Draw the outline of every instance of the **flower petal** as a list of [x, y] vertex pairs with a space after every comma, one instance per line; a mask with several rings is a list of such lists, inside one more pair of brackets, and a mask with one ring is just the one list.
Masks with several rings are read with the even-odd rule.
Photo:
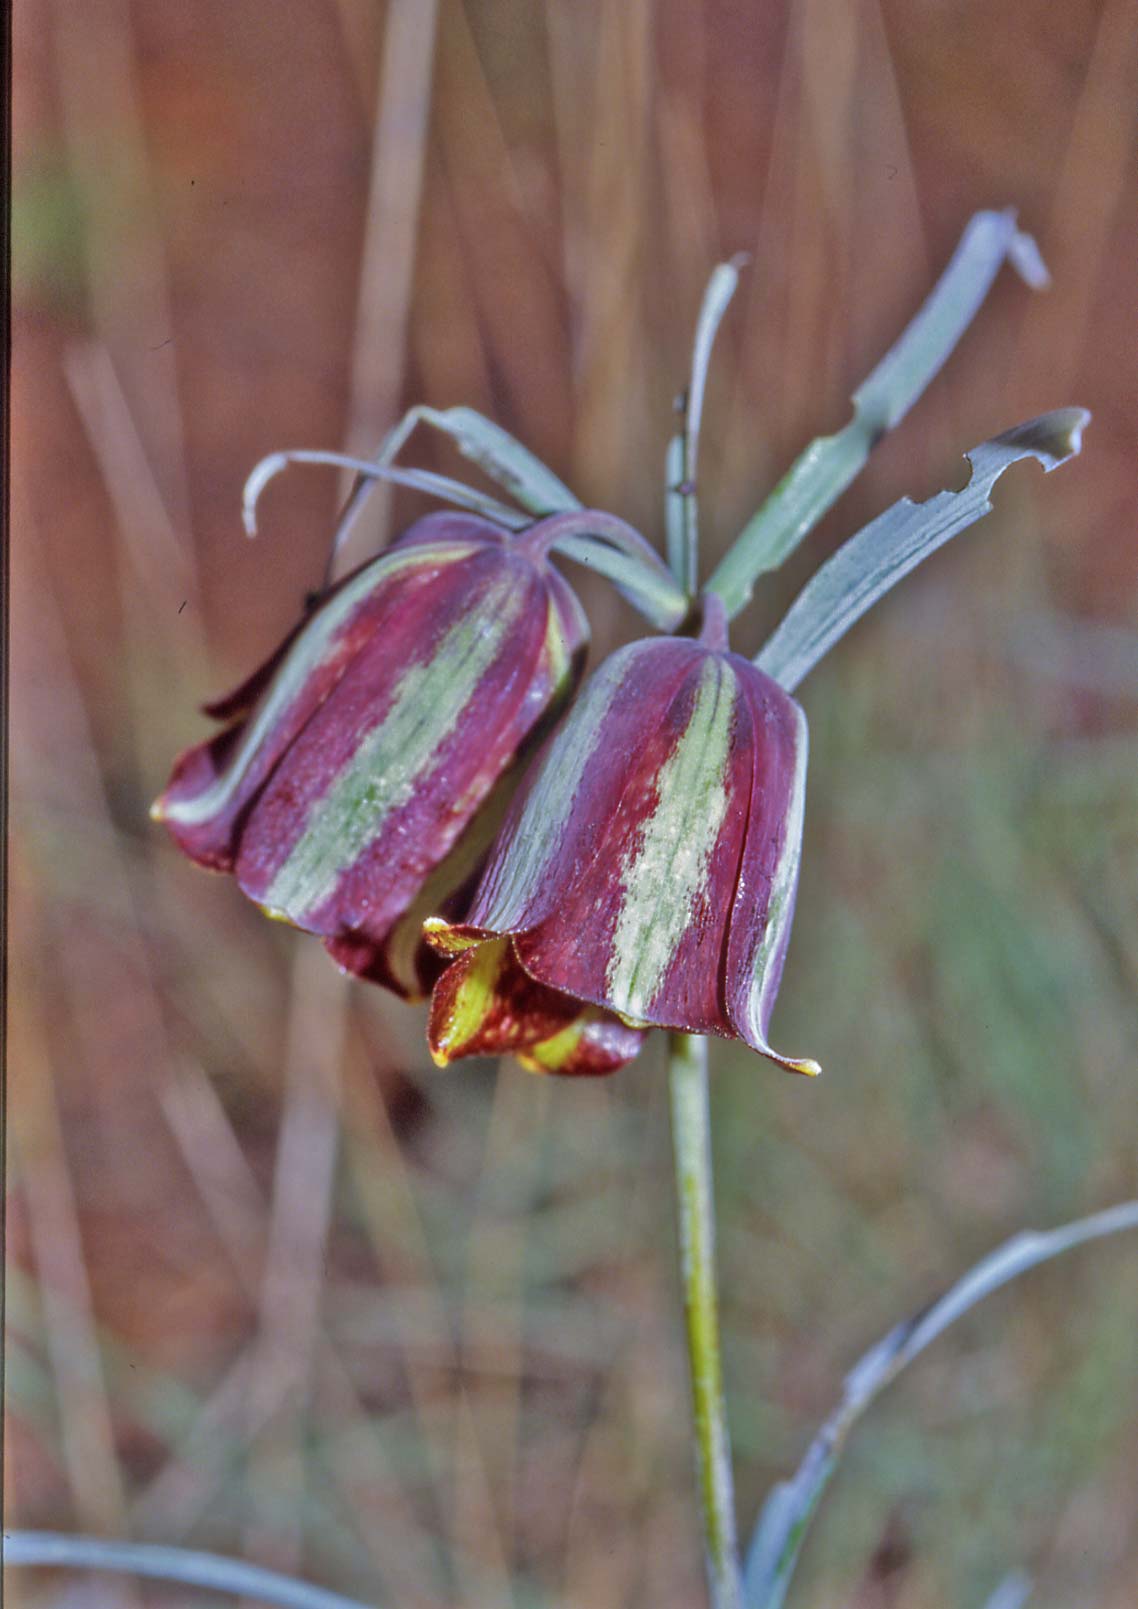
[[774, 1050], [767, 1040], [767, 1027], [780, 982], [793, 918], [803, 827], [808, 740], [805, 716], [800, 707], [766, 678], [741, 678], [745, 706], [754, 727], [754, 767], [745, 841], [732, 911], [726, 959], [726, 1006], [731, 1025], [752, 1048], [790, 1070], [814, 1076], [822, 1070], [813, 1059], [788, 1057]]
[[269, 911], [311, 931], [330, 933], [344, 927], [382, 933], [407, 906], [511, 760], [552, 690], [539, 675], [534, 709], [529, 706], [547, 627], [547, 605], [537, 573], [520, 558], [510, 564], [490, 554], [464, 564], [463, 585], [457, 589], [448, 581], [400, 591], [398, 615], [361, 647], [335, 689], [293, 743], [255, 803], [242, 832], [236, 868], [241, 889]]
[[428, 1031], [431, 1054], [439, 1066], [467, 1056], [514, 1054], [533, 1070], [573, 1075], [610, 1073], [636, 1056], [643, 1042], [644, 1032], [623, 1024], [617, 1019], [535, 982], [521, 969], [509, 938], [503, 937], [475, 944], [450, 963], [434, 988]]
[[726, 658], [688, 642], [652, 642], [616, 654], [582, 696], [571, 724], [555, 739], [515, 821], [501, 835], [510, 852], [492, 863], [466, 922], [491, 932], [513, 932], [518, 958], [528, 972], [554, 988], [642, 1023], [713, 1033], [729, 1033], [722, 1002], [722, 960], [751, 787], [750, 722], [736, 720], [736, 677]]
[[387, 553], [333, 588], [261, 669], [214, 708], [228, 717], [246, 715], [218, 737], [182, 756], [154, 814], [167, 822], [177, 841], [199, 862], [236, 873], [240, 887], [270, 915], [321, 935], [333, 959], [344, 969], [414, 999], [432, 987], [442, 964], [422, 940], [425, 917], [461, 915], [521, 775], [524, 761], [557, 717], [579, 676], [588, 637], [588, 623], [574, 593], [546, 559], [486, 520], [448, 512], [418, 521]]
[[[235, 742], [228, 733], [179, 757], [169, 785], [152, 808], [152, 816], [166, 823], [181, 848], [199, 863], [232, 870], [242, 817], [281, 759], [342, 678], [363, 645], [396, 626], [409, 600], [440, 574], [482, 552], [487, 542], [471, 537], [461, 542], [417, 544], [402, 550], [392, 550], [366, 566], [328, 596], [294, 637], [287, 653], [274, 666], [276, 672], [247, 721], [238, 729]], [[220, 702], [223, 709], [239, 708], [250, 683]]]
[[628, 1023], [745, 1039], [755, 1050], [796, 1071], [817, 1072], [817, 1064], [772, 1050], [765, 1036], [789, 937], [802, 826], [806, 757], [806, 722], [794, 700], [747, 660], [704, 642], [671, 639], [639, 643], [614, 655], [586, 685], [566, 723], [552, 740], [505, 821], [470, 909], [461, 923], [428, 922], [427, 938], [439, 953], [455, 955], [509, 936], [518, 963], [531, 980]]

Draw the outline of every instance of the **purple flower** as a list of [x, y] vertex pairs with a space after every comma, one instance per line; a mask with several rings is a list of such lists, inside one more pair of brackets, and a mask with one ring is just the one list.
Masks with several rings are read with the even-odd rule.
[[726, 648], [722, 617], [713, 600], [702, 638], [645, 640], [617, 652], [592, 676], [513, 803], [466, 916], [459, 922], [436, 917], [427, 923], [428, 938], [440, 953], [453, 957], [433, 993], [430, 1026], [431, 1051], [440, 1063], [474, 1053], [513, 1052], [535, 1067], [570, 1073], [611, 1070], [634, 1055], [648, 1026], [737, 1038], [789, 1069], [816, 1074], [817, 1063], [776, 1053], [766, 1039], [792, 922], [802, 832], [807, 744], [806, 720], [798, 704], [764, 673]]
[[217, 737], [182, 754], [152, 813], [197, 863], [234, 874], [242, 891], [268, 914], [321, 936], [340, 965], [411, 998], [426, 992], [439, 967], [420, 939], [425, 916], [454, 910], [475, 876], [520, 774], [519, 758], [542, 736], [577, 684], [588, 639], [587, 621], [571, 589], [547, 561], [547, 543], [466, 514], [438, 513], [418, 521], [390, 549], [332, 589], [250, 681], [206, 712], [230, 723]]

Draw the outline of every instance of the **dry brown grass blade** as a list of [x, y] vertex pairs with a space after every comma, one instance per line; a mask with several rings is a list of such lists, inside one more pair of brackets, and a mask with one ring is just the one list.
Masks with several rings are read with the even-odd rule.
[[[214, 1090], [186, 1058], [177, 1065], [167, 1044], [154, 1058], [159, 1100], [212, 1223], [250, 1297], [258, 1281], [257, 1251], [265, 1254], [258, 1343], [230, 1369], [199, 1420], [222, 1449], [222, 1459], [198, 1458], [204, 1439], [199, 1435], [156, 1476], [138, 1506], [135, 1518], [169, 1533], [171, 1520], [188, 1529], [215, 1491], [229, 1449], [254, 1444], [253, 1475], [269, 1460], [287, 1471], [294, 1499], [285, 1535], [269, 1527], [277, 1563], [294, 1571], [299, 1564], [304, 1520], [304, 1471], [298, 1448], [308, 1382], [319, 1339], [317, 1310], [329, 1224], [337, 1128], [335, 1089], [341, 1051], [336, 1026], [343, 1019], [343, 985], [317, 947], [298, 950], [299, 987], [295, 989], [286, 1074], [290, 1092], [282, 1125], [273, 1211], [268, 1223], [255, 1185]], [[155, 562], [152, 545], [160, 509], [140, 440], [108, 355], [89, 349], [73, 356], [69, 375], [118, 516], [118, 531], [137, 585], [123, 584], [128, 640], [143, 643], [142, 657], [152, 657], [154, 622], [171, 618], [177, 591], [192, 591], [193, 570], [179, 562], [173, 532], [166, 530], [166, 564]], [[185, 680], [200, 650], [194, 612], [186, 631], [175, 635], [177, 663]], [[133, 727], [139, 740], [148, 726], [140, 717]], [[255, 1551], [258, 1539], [254, 1521], [250, 1541]]]
[[[697, 307], [706, 281], [716, 260], [734, 248], [720, 244], [703, 114], [704, 98], [707, 92], [707, 16], [699, 7], [677, 11], [670, 34], [670, 55], [661, 56], [658, 87], [653, 104], [655, 129], [664, 178], [663, 208], [666, 215], [671, 276], [685, 306]], [[723, 350], [718, 355], [722, 374]]]
[[[398, 416], [403, 388], [435, 50], [438, 0], [391, 0], [387, 10], [360, 274], [356, 326], [352, 349], [349, 414], [344, 451], [367, 457]], [[383, 542], [389, 505], [389, 491], [379, 486], [363, 511], [341, 562], [345, 568]]]
[[[252, 1362], [248, 1415], [258, 1428], [250, 1455], [248, 1496], [252, 1512], [245, 1532], [249, 1554], [287, 1573], [298, 1573], [302, 1555], [306, 1476], [302, 1446], [309, 1411], [313, 1361], [322, 1336], [321, 1301], [339, 1135], [339, 1089], [348, 985], [316, 943], [301, 943], [295, 951], [284, 1072], [285, 1099], [276, 1153], [271, 1207], [259, 1304], [259, 1335]], [[287, 1489], [289, 1523], [271, 1522], [258, 1496], [265, 1483], [277, 1498]]]
[[[501, 1550], [509, 1561], [518, 1497], [516, 1486], [521, 1422], [521, 1390], [526, 1371], [521, 1332], [523, 1314], [522, 1261], [527, 1235], [527, 1206], [537, 1187], [541, 1136], [549, 1109], [549, 1081], [522, 1074], [512, 1061], [500, 1064], [486, 1142], [478, 1205], [471, 1229], [464, 1288], [478, 1298], [464, 1307], [462, 1319], [462, 1363], [468, 1376], [483, 1375], [478, 1392], [468, 1400], [472, 1426], [492, 1483], [504, 1539]], [[460, 1512], [465, 1504], [473, 1525], [484, 1496], [479, 1482], [459, 1495]], [[482, 1313], [490, 1320], [485, 1333], [479, 1318]]]
[[386, 1450], [384, 1422], [366, 1409], [339, 1355], [326, 1345], [321, 1350], [314, 1400], [320, 1415], [322, 1453], [345, 1509], [353, 1516], [357, 1530], [372, 1561], [384, 1600], [413, 1609], [445, 1609], [447, 1598], [436, 1535], [423, 1522], [413, 1505], [396, 1459]]
[[[757, 491], [765, 495], [807, 438], [846, 419], [851, 378], [885, 349], [918, 298], [929, 271], [917, 200], [915, 171], [888, 39], [877, 4], [827, 6], [816, 0], [800, 0], [790, 19], [778, 89], [769, 170], [753, 260], [743, 359], [725, 425], [723, 488], [734, 521], [747, 513]], [[929, 457], [941, 438], [926, 431], [909, 452]]]
[[[1132, 183], [1134, 137], [1138, 123], [1138, 103], [1132, 90], [1138, 73], [1138, 10], [1132, 0], [1110, 0], [1102, 7], [1086, 59], [1085, 75], [1074, 103], [1069, 135], [1054, 187], [1049, 194], [1039, 243], [1053, 280], [1046, 293], [1031, 297], [1020, 313], [1019, 329], [1006, 366], [1006, 381], [993, 377], [992, 389], [1004, 408], [1033, 412], [1055, 400], [1094, 395], [1099, 377], [1086, 372], [1088, 352], [1093, 351], [1093, 319], [1128, 183]], [[982, 557], [983, 593], [1016, 597], [1020, 609], [1047, 611], [1053, 602], [1054, 571], [1040, 539], [1047, 524], [1035, 513], [1041, 490], [1033, 477], [1024, 477], [1008, 490], [1005, 517], [1022, 533], [1018, 542], [991, 545]], [[1107, 461], [1100, 471], [1100, 488], [1085, 480], [1080, 495], [1087, 523], [1086, 499], [1112, 500], [1118, 494]], [[988, 629], [997, 640], [1003, 635], [1004, 620], [998, 615]], [[1111, 445], [1100, 438], [1091, 447], [1100, 452]]]
[[557, 154], [562, 244], [560, 277], [566, 288], [571, 309], [579, 308], [588, 261], [588, 244], [584, 232], [587, 186], [584, 165], [579, 159], [582, 148], [587, 145], [592, 120], [597, 40], [594, 28], [581, 26], [580, 8], [566, 5], [563, 0], [544, 0], [544, 18], [548, 43], [552, 129]]
[[[385, 1451], [382, 1423], [376, 1423], [368, 1444], [365, 1470], [358, 1455], [342, 1445], [337, 1430], [356, 1431], [372, 1422], [337, 1352], [321, 1339], [315, 1363], [312, 1397], [317, 1406], [324, 1457], [343, 1508], [354, 1517], [358, 1534], [386, 1591], [398, 1602], [427, 1607], [440, 1601], [428, 1583], [435, 1550], [407, 1497], [400, 1473]], [[275, 1417], [288, 1407], [289, 1378], [278, 1372], [275, 1397], [258, 1383], [261, 1355], [255, 1343], [240, 1354], [201, 1408], [186, 1439], [132, 1505], [132, 1525], [142, 1535], [174, 1543], [188, 1537], [199, 1524], [236, 1461], [243, 1459], [249, 1441], [272, 1427]]]
[[[672, 1327], [657, 1325], [654, 1317], [673, 1296], [669, 1263], [644, 1253], [658, 1244], [658, 1219], [668, 1152], [666, 1090], [655, 1054], [647, 1054], [623, 1079], [552, 1093], [570, 1097], [576, 1121], [593, 1106], [588, 1132], [597, 1134], [600, 1153], [589, 1158], [601, 1177], [607, 1172], [623, 1183], [608, 1187], [613, 1231], [602, 1285], [615, 1320], [615, 1343], [607, 1346], [592, 1379], [587, 1412], [575, 1427], [576, 1448], [568, 1449], [562, 1469], [563, 1547], [561, 1566], [565, 1603], [635, 1602], [645, 1595], [646, 1541], [641, 1525], [664, 1489], [674, 1484], [677, 1466], [688, 1479], [688, 1451], [676, 1405], [687, 1400], [680, 1338]], [[685, 1571], [689, 1591], [674, 1581], [662, 1601], [697, 1602], [703, 1578], [695, 1508], [689, 1506], [686, 1523], [691, 1545], [680, 1553], [675, 1532], [668, 1540], [667, 1559], [674, 1576]], [[550, 1121], [556, 1126], [559, 1111], [555, 1105]]]
[[360, 104], [369, 122], [374, 116], [377, 82], [376, 65], [381, 55], [383, 17], [381, 8], [376, 7], [371, 0], [336, 0], [336, 9], [339, 15], [352, 75]]
[[[255, 1350], [250, 1347], [238, 1357], [199, 1409], [188, 1437], [136, 1496], [132, 1505], [132, 1525], [139, 1535], [171, 1543], [180, 1542], [193, 1531], [216, 1491], [235, 1446], [243, 1445], [234, 1427], [250, 1433], [255, 1429], [241, 1410], [247, 1406], [252, 1388]], [[277, 1404], [261, 1404], [267, 1416], [274, 1412]]]
[[436, 155], [429, 180], [429, 203], [424, 209], [412, 333], [415, 365], [421, 378], [421, 397], [443, 407], [459, 401], [489, 416], [494, 410], [491, 370], [480, 327], [470, 268], [463, 246], [452, 185]]
[[1107, 0], [1102, 10], [1065, 153], [1050, 201], [1047, 223], [1039, 241], [1055, 281], [1049, 295], [1032, 299], [1025, 311], [1016, 363], [1009, 366], [1009, 388], [1014, 382], [1017, 395], [1065, 397], [1076, 376], [1087, 344], [1087, 333], [1112, 230], [1133, 172], [1133, 147], [1138, 108], [1134, 87], [1138, 74], [1138, 12], [1132, 0]]
[[[657, 441], [655, 459], [646, 459], [646, 360], [642, 285], [646, 221], [650, 213], [652, 68], [652, 6], [645, 0], [605, 0], [601, 11], [592, 100], [593, 114], [585, 214], [579, 221], [583, 270], [579, 291], [574, 362], [577, 398], [574, 472], [579, 493], [589, 502], [592, 488], [603, 488], [605, 497], [635, 522], [659, 512], [659, 478], [643, 474], [644, 461], [658, 462], [664, 445]], [[611, 161], [613, 150], [621, 153], [620, 161]]]
[[[163, 246], [143, 124], [130, 13], [126, 0], [92, 0], [79, 7], [66, 0], [53, 0], [52, 10], [57, 83], [69, 161], [84, 208], [84, 235], [92, 318], [96, 334], [110, 352], [141, 432], [166, 507], [178, 529], [189, 529], [189, 503], [184, 456], [184, 430], [178, 393], [175, 349]], [[110, 140], [117, 158], [110, 168], [103, 159]]]
[[517, 181], [511, 153], [462, 0], [445, 0], [444, 24], [440, 32], [435, 137], [444, 164], [478, 312], [483, 323], [487, 351], [503, 393], [497, 413], [500, 421], [520, 436], [531, 450], [555, 468], [565, 460], [571, 423], [570, 357], [563, 299], [557, 279], [538, 240]]
[[264, 1254], [265, 1208], [257, 1183], [215, 1089], [204, 1069], [184, 1056], [157, 1092], [161, 1108], [217, 1235], [243, 1288], [253, 1292]]
[[204, 650], [200, 616], [200, 586], [194, 549], [175, 527], [130, 405], [119, 379], [110, 349], [100, 342], [75, 343], [64, 353], [64, 366], [70, 389], [114, 510], [118, 536], [134, 587], [144, 592], [146, 608], [165, 621], [178, 617], [179, 629], [169, 639], [184, 669], [200, 664]]
[[[458, 1359], [447, 1311], [415, 1200], [413, 1184], [401, 1144], [392, 1127], [380, 1082], [359, 1043], [351, 1045], [345, 1063], [344, 1103], [345, 1113], [344, 1154], [347, 1178], [369, 1239], [381, 1283], [413, 1286], [425, 1312], [425, 1324], [432, 1340], [425, 1359], [422, 1344], [412, 1344], [405, 1314], [398, 1312], [401, 1359], [438, 1493], [444, 1504], [453, 1473], [449, 1464], [449, 1448], [455, 1411], [454, 1392], [464, 1389], [457, 1379]], [[445, 1396], [440, 1388], [440, 1379], [456, 1382]]]
[[[21, 507], [21, 526], [26, 539], [17, 558], [20, 626], [14, 646], [20, 684], [37, 692], [20, 704], [17, 792], [23, 808], [22, 840], [37, 877], [56, 902], [81, 899], [85, 908], [98, 912], [111, 941], [101, 1011], [115, 993], [130, 995], [129, 1019], [120, 1039], [121, 1061], [107, 1079], [102, 1042], [113, 1031], [104, 1014], [95, 1030], [92, 980], [65, 924], [58, 933], [49, 970], [58, 999], [74, 1019], [81, 1053], [92, 1052], [87, 1095], [88, 1103], [113, 1123], [124, 1144], [152, 1133], [148, 1109], [171, 1065], [169, 1047], [151, 983], [122, 846], [111, 825], [84, 710], [70, 674], [65, 639], [48, 582], [39, 563], [31, 511]], [[33, 1143], [47, 1154], [46, 1170], [37, 1160], [28, 1212], [40, 1267], [49, 1335], [63, 1332], [65, 1350], [61, 1366], [78, 1375], [80, 1395], [75, 1403], [66, 1387], [60, 1409], [65, 1434], [80, 1441], [72, 1459], [83, 1493], [76, 1518], [82, 1528], [108, 1535], [127, 1535], [125, 1485], [109, 1447], [109, 1411], [101, 1389], [87, 1401], [82, 1390], [96, 1391], [97, 1355], [86, 1275], [79, 1261], [79, 1231], [68, 1179], [64, 1172], [51, 1070], [19, 1057], [34, 1087], [14, 1104], [44, 1127]], [[126, 1151], [131, 1161], [122, 1190], [135, 1205], [156, 1199], [158, 1177], [168, 1186], [168, 1158], [150, 1141]], [[67, 881], [67, 861], [57, 868], [59, 846], [67, 842], [74, 822], [82, 825], [86, 874], [81, 890]], [[36, 996], [31, 982], [17, 995], [33, 1010]], [[30, 925], [24, 924], [19, 957], [29, 956]], [[61, 1311], [51, 1292], [58, 1282], [67, 1296]]]
[[457, 1558], [467, 1560], [466, 1583], [467, 1600], [473, 1609], [498, 1609], [513, 1603], [509, 1563], [502, 1538], [502, 1529], [487, 1476], [483, 1447], [475, 1420], [470, 1394], [464, 1390], [457, 1396], [452, 1455], [455, 1485], [455, 1501], [451, 1518]]
[[18, 852], [11, 857], [11, 917], [21, 934], [21, 944], [12, 957], [8, 1106], [16, 1157], [15, 1177], [26, 1208], [26, 1220], [38, 1278], [48, 1350], [57, 1396], [61, 1444], [73, 1498], [75, 1523], [81, 1529], [112, 1537], [127, 1536], [125, 1495], [97, 1336], [93, 1305], [74, 1190], [67, 1157], [55, 1085], [55, 1075], [39, 979], [51, 975], [46, 965], [30, 873]]

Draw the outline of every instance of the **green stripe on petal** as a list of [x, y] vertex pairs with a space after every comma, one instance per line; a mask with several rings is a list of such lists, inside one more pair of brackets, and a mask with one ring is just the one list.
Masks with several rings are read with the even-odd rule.
[[499, 654], [527, 600], [514, 575], [508, 573], [487, 590], [481, 607], [460, 619], [443, 638], [427, 661], [413, 665], [399, 678], [386, 716], [364, 736], [348, 765], [311, 809], [301, 836], [274, 876], [260, 903], [268, 910], [288, 912], [294, 918], [314, 910], [335, 891], [340, 875], [354, 863], [393, 813], [405, 806], [432, 770], [435, 757], [450, 738], [470, 704], [478, 684]]
[[736, 695], [734, 674], [717, 656], [708, 655], [702, 664], [689, 722], [659, 774], [656, 806], [619, 871], [619, 880], [627, 891], [618, 916], [606, 981], [612, 1007], [635, 1018], [647, 1017], [701, 892], [715, 897], [707, 887], [709, 865], [728, 807], [726, 776]]
[[187, 826], [203, 823], [226, 809], [238, 789], [251, 761], [312, 675], [337, 651], [337, 634], [361, 602], [373, 589], [409, 569], [448, 565], [467, 559], [481, 550], [479, 544], [450, 541], [438, 544], [419, 543], [403, 552], [391, 551], [373, 564], [367, 565], [316, 613], [299, 636], [277, 672], [266, 697], [247, 726], [241, 740], [222, 773], [207, 790], [192, 797], [162, 803], [161, 818]]

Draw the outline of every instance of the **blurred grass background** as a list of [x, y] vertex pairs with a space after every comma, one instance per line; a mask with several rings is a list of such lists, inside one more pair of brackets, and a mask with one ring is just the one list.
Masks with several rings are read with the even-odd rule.
[[[1095, 410], [1083, 458], [1046, 484], [1028, 467], [999, 487], [997, 512], [859, 628], [803, 690], [814, 743], [800, 912], [778, 1016], [779, 1042], [820, 1057], [828, 1076], [812, 1085], [720, 1045], [713, 1066], [727, 1375], [744, 1531], [771, 1481], [790, 1470], [860, 1350], [1003, 1238], [1136, 1193], [1134, 1070], [1138, 1021], [1136, 487], [1138, 7], [1131, 1], [759, 0], [23, 0], [14, 15], [13, 836], [8, 1176], [6, 1521], [238, 1552], [384, 1605], [543, 1608], [698, 1604], [702, 1589], [674, 1262], [667, 1122], [659, 1047], [601, 1086], [570, 1086], [483, 1064], [431, 1070], [418, 1012], [341, 981], [318, 951], [179, 858], [145, 814], [175, 751], [205, 733], [195, 707], [263, 657], [320, 574], [339, 490], [330, 472], [293, 470], [269, 489], [257, 544], [240, 536], [239, 490], [255, 460], [277, 446], [371, 447], [411, 401], [473, 404], [523, 438], [583, 495], [660, 536], [661, 463], [702, 285], [715, 259], [742, 249], [755, 255], [718, 347], [703, 441], [707, 564], [809, 436], [845, 422], [850, 392], [912, 312], [977, 206], [1018, 204], [1055, 277], [1038, 296], [1005, 274], [945, 375], [739, 627], [749, 651], [821, 555], [887, 502], [963, 481], [962, 450], [1016, 420], [1068, 402]], [[1085, 1250], [990, 1300], [925, 1358], [859, 1429], [807, 1549], [793, 1604], [870, 1609], [981, 1605], [1008, 1568], [1029, 1569], [1039, 1609], [1131, 1609], [1138, 1597], [1138, 1255], [1122, 1240]], [[194, 1604], [183, 1590], [12, 1572], [9, 1602], [74, 1606]], [[593, 590], [594, 660], [635, 625], [612, 596]], [[354, 556], [424, 505], [379, 497]], [[428, 439], [418, 461], [452, 467]]]

